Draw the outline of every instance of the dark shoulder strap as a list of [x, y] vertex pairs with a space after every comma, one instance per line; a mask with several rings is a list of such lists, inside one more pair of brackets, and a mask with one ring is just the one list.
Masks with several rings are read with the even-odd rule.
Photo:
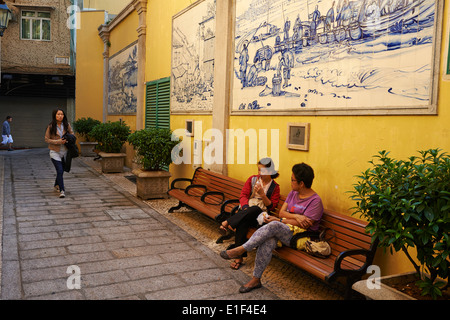
[[276, 185], [276, 184], [272, 179], [271, 185], [270, 185], [267, 193], [266, 196], [270, 199], [275, 189]]

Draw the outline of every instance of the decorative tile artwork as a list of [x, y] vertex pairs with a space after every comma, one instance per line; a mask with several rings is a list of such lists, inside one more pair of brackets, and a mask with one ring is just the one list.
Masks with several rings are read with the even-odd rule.
[[108, 103], [108, 115], [132, 115], [136, 114], [137, 106], [137, 90], [138, 66], [137, 44], [133, 44], [110, 58], [109, 63], [109, 80]]
[[433, 79], [436, 11], [438, 1], [432, 0], [296, 0], [236, 0], [236, 14], [232, 112], [289, 111], [304, 111], [325, 110], [332, 111], [359, 110], [363, 113], [374, 109], [390, 111], [401, 108], [411, 109], [425, 107], [433, 103]]
[[213, 104], [214, 90], [214, 48], [216, 20], [215, 21], [216, 7], [215, 0], [206, 0], [197, 2], [173, 18], [172, 35], [172, 63], [171, 86], [171, 113], [211, 113]]

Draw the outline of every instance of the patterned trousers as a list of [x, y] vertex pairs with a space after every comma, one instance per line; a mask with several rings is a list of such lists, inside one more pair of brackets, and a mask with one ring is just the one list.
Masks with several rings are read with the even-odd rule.
[[293, 233], [287, 225], [278, 221], [272, 221], [257, 230], [243, 246], [246, 251], [250, 251], [257, 248], [255, 263], [253, 274], [254, 277], [261, 278], [264, 271], [270, 262], [272, 257], [272, 252], [277, 246], [277, 241], [280, 240], [284, 245], [289, 246]]

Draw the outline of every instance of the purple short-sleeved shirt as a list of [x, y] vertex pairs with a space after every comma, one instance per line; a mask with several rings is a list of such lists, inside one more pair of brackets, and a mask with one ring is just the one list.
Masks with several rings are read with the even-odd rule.
[[323, 206], [322, 201], [320, 197], [317, 193], [307, 198], [303, 199], [299, 199], [297, 191], [291, 191], [288, 195], [285, 201], [287, 204], [287, 211], [291, 213], [303, 215], [313, 220], [314, 220], [314, 224], [308, 229], [314, 231], [318, 231], [321, 218], [323, 214]]

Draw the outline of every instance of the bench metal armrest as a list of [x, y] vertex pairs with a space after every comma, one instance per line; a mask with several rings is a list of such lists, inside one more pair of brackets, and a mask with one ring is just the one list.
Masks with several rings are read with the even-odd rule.
[[[222, 192], [216, 191], [209, 191], [204, 193], [201, 198], [201, 201], [207, 204], [217, 205], [222, 204], [225, 198], [225, 196]], [[206, 202], [206, 198], [212, 195], [217, 195], [222, 196], [222, 200], [218, 204], [214, 203], [210, 203]]]
[[[226, 210], [227, 205], [234, 203], [240, 203], [238, 199], [229, 199], [231, 200], [227, 200], [222, 204], [221, 208], [221, 212], [225, 213], [229, 213]], [[230, 215], [235, 213], [239, 207], [239, 205], [235, 206], [230, 213]]]
[[236, 206], [229, 212], [226, 211], [226, 207], [230, 204], [236, 203], [240, 203], [238, 199], [229, 199], [222, 203], [220, 211], [220, 215], [219, 213], [214, 219], [220, 223], [226, 220], [227, 219], [236, 212], [239, 207], [239, 205]]
[[335, 261], [334, 268], [335, 272], [345, 272], [349, 270], [343, 269], [341, 268], [341, 264], [344, 259], [349, 256], [356, 255], [362, 255], [366, 257], [366, 260], [364, 264], [357, 272], [366, 272], [367, 268], [372, 264], [378, 245], [379, 241], [380, 240], [376, 239], [372, 242], [370, 249], [351, 249], [341, 252], [337, 257]]
[[197, 184], [192, 184], [190, 185], [185, 189], [185, 193], [190, 196], [199, 197], [198, 195], [193, 195], [189, 194], [189, 192], [191, 189], [198, 188], [204, 189], [204, 192], [206, 192], [207, 188], [206, 186]]
[[342, 261], [347, 257], [357, 255], [362, 255], [366, 256], [366, 261], [362, 267], [360, 269], [356, 270], [351, 270], [353, 272], [357, 271], [358, 272], [362, 272], [366, 270], [368, 266], [372, 263], [374, 253], [372, 251], [365, 249], [350, 249], [340, 253], [337, 257], [335, 261], [334, 267], [334, 271], [340, 273], [345, 272], [350, 270], [341, 268]]
[[[188, 182], [192, 183], [192, 179], [186, 178], [176, 178], [178, 179], [174, 179], [171, 184], [171, 189], [175, 189], [175, 184], [178, 182]], [[178, 188], [176, 189], [180, 189], [182, 188]]]

